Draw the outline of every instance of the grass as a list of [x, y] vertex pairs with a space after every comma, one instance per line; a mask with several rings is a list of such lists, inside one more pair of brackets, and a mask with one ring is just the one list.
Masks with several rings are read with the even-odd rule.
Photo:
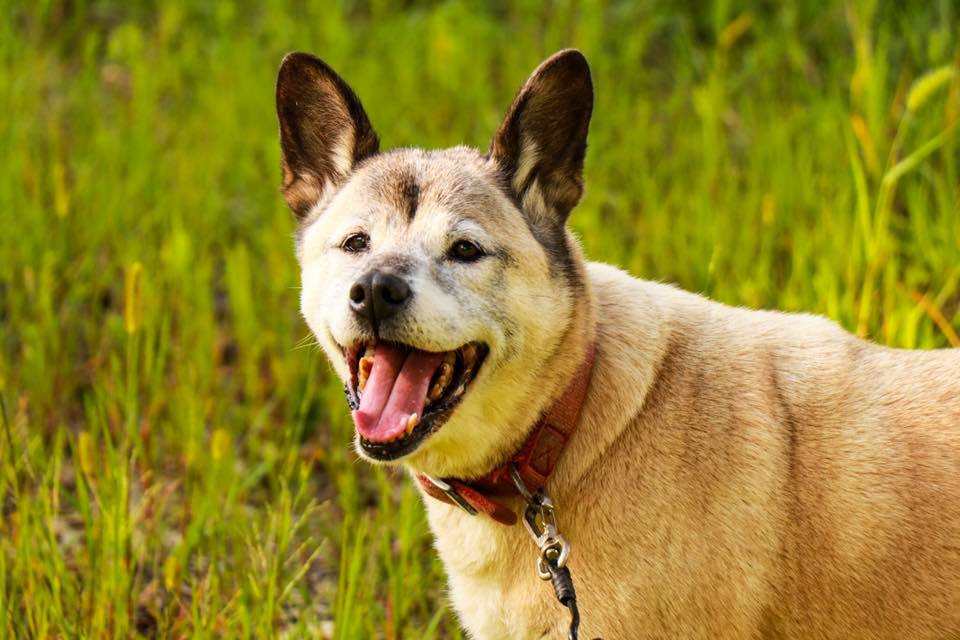
[[340, 391], [297, 314], [297, 268], [292, 253], [293, 223], [278, 194], [279, 158], [271, 89], [281, 54], [297, 48], [316, 52], [341, 71], [361, 96], [386, 146], [485, 145], [519, 84], [542, 57], [563, 46], [580, 46], [592, 62], [598, 96], [587, 164], [588, 194], [571, 219], [592, 258], [618, 263], [638, 276], [671, 281], [731, 304], [822, 313], [859, 334], [889, 345], [928, 348], [960, 344], [960, 184], [957, 122], [960, 115], [960, 13], [955, 2], [752, 3], [726, 0], [677, 6], [664, 2], [356, 2], [218, 3], [0, 0], [0, 99], [0, 388], [0, 636], [22, 638], [234, 637], [461, 638], [445, 602], [443, 571], [435, 559], [418, 497], [405, 478], [359, 463], [349, 448], [351, 428]]

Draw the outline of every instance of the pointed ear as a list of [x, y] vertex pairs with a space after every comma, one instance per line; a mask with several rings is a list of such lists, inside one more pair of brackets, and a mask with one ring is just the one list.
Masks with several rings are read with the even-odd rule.
[[301, 221], [316, 204], [329, 197], [351, 172], [356, 163], [378, 151], [379, 141], [358, 98], [344, 80], [321, 60], [309, 54], [296, 52], [287, 55], [280, 66], [276, 90], [276, 105], [280, 128], [280, 138], [283, 160], [283, 194], [290, 207]]
[[588, 129], [593, 105], [593, 90], [589, 67], [583, 55], [578, 50], [568, 49], [554, 54], [536, 69], [519, 92], [491, 144], [489, 153], [527, 213], [536, 222], [550, 222], [561, 226], [580, 199], [583, 191], [583, 167]]

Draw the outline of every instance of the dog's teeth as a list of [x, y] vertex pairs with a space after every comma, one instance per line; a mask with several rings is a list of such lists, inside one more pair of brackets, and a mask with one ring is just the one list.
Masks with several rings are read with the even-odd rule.
[[472, 368], [475, 363], [477, 354], [476, 347], [472, 344], [466, 344], [461, 350], [464, 362], [464, 368], [468, 370]]
[[373, 366], [374, 359], [371, 355], [366, 355], [358, 361], [358, 391], [363, 392]]
[[363, 373], [368, 375], [374, 363], [374, 359], [373, 356], [367, 355], [360, 359], [358, 365], [360, 369]]
[[465, 386], [464, 385], [460, 385], [456, 390], [454, 393], [454, 396], [459, 396], [463, 394], [465, 390]]
[[408, 436], [413, 431], [419, 422], [419, 417], [416, 412], [408, 417], [406, 421], [405, 432]]
[[440, 374], [431, 389], [428, 397], [432, 401], [439, 399], [451, 380], [453, 375], [453, 365], [445, 362], [440, 365]]
[[444, 356], [444, 364], [450, 366], [451, 368], [454, 366], [456, 357], [456, 351], [447, 351]]

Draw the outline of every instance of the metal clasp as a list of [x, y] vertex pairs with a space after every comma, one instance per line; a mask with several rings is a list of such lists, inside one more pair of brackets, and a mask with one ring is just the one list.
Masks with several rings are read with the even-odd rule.
[[433, 485], [445, 494], [455, 504], [471, 515], [477, 515], [478, 511], [453, 487], [448, 483], [441, 479], [425, 474], [423, 476]]
[[570, 555], [570, 545], [559, 532], [556, 525], [555, 508], [549, 497], [542, 491], [532, 494], [523, 481], [515, 465], [511, 464], [509, 469], [511, 477], [517, 489], [527, 504], [524, 514], [524, 524], [539, 550], [536, 566], [538, 576], [544, 580], [549, 580], [551, 576], [547, 566], [549, 562], [560, 568], [564, 568]]

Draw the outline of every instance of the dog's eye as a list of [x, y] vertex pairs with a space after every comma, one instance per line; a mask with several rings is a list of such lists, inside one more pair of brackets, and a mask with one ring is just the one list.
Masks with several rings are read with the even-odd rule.
[[341, 245], [342, 249], [350, 253], [358, 253], [367, 249], [369, 244], [369, 237], [363, 233], [354, 233], [346, 238]]
[[458, 240], [450, 249], [449, 254], [453, 259], [464, 262], [473, 262], [484, 256], [482, 249], [476, 244], [467, 240]]

